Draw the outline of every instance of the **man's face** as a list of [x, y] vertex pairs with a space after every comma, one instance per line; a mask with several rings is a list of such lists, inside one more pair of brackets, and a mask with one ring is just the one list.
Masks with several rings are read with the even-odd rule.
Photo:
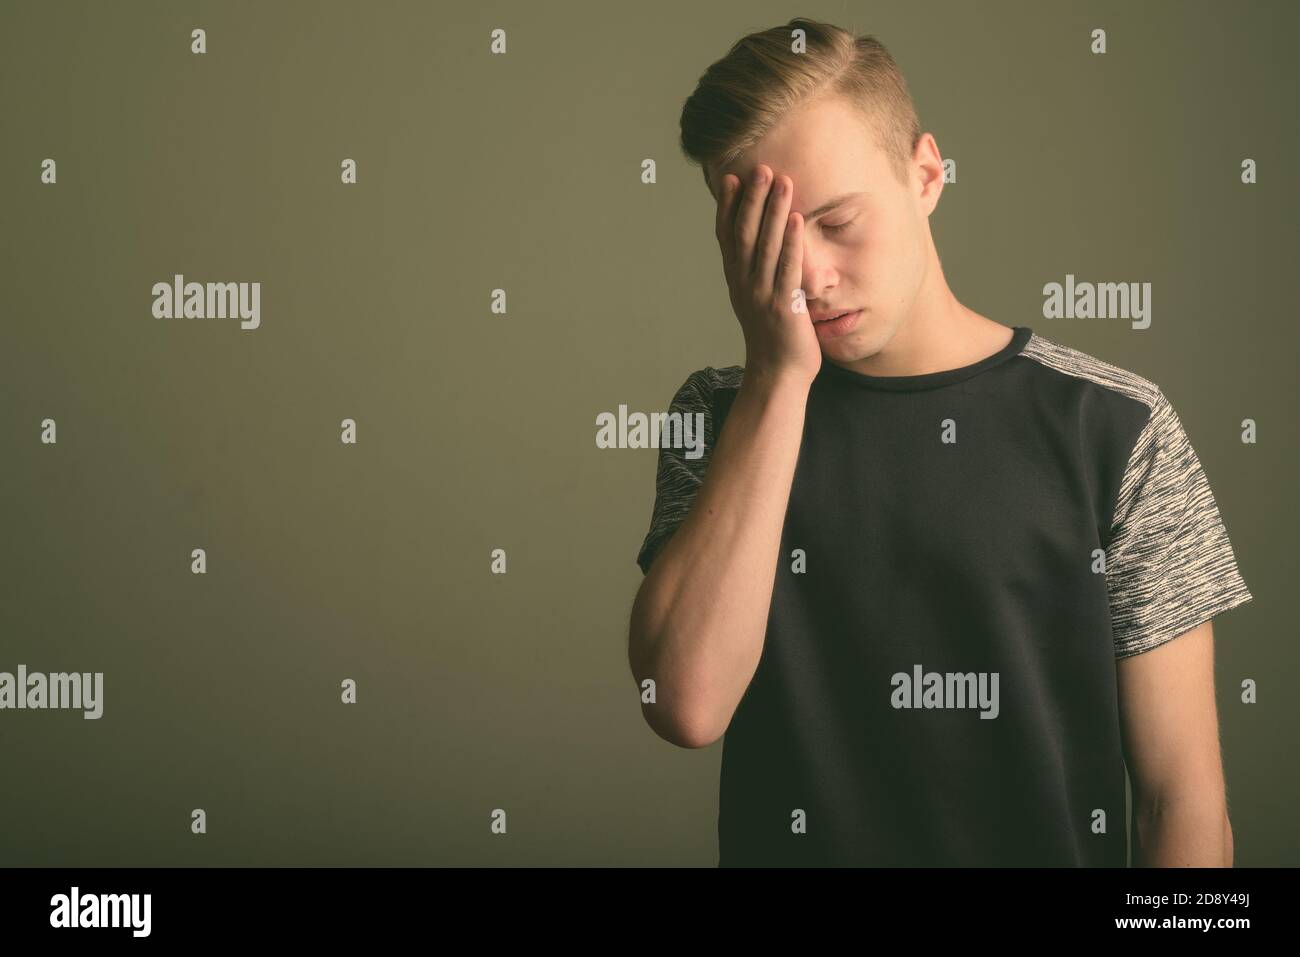
[[[805, 217], [802, 284], [809, 309], [808, 322], [816, 314], [864, 310], [855, 328], [839, 337], [819, 336], [823, 354], [843, 365], [874, 354], [884, 347], [907, 320], [927, 271], [930, 243], [928, 216], [937, 198], [938, 183], [925, 190], [921, 172], [909, 165], [908, 184], [900, 183], [868, 122], [841, 98], [829, 96], [786, 117], [767, 136], [726, 168], [710, 170], [709, 183], [715, 194], [721, 176], [729, 172], [740, 176], [744, 192], [753, 189], [751, 176], [758, 162], [770, 167], [774, 175], [789, 175], [794, 182], [790, 208]], [[847, 194], [843, 202], [822, 211], [821, 206]]]

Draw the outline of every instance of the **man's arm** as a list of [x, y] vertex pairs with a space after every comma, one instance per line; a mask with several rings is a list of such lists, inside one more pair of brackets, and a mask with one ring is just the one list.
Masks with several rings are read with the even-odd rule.
[[641, 705], [646, 722], [664, 739], [687, 748], [707, 747], [725, 731], [756, 670], [762, 652], [784, 521], [801, 441], [809, 384], [747, 372], [720, 434], [691, 511], [657, 554], [636, 596], [630, 621], [629, 660], [637, 684], [650, 677], [656, 684], [656, 702]]
[[1122, 737], [1126, 762], [1132, 779], [1135, 816], [1134, 867], [1166, 866], [1231, 867], [1233, 860], [1232, 834], [1227, 812], [1214, 683], [1212, 622], [1207, 621], [1176, 638], [1146, 652], [1117, 659], [1117, 673]]
[[653, 559], [633, 605], [629, 631], [629, 662], [638, 686], [647, 678], [655, 680], [656, 703], [643, 703], [643, 717], [662, 738], [686, 747], [704, 747], [723, 735], [761, 660], [785, 517], [801, 443], [808, 393], [822, 363], [821, 347], [802, 297], [803, 217], [790, 211], [794, 183], [788, 176], [773, 177], [770, 167], [758, 164], [748, 189], [733, 172], [723, 176], [715, 217], [715, 235], [720, 247], [732, 306], [745, 337], [746, 363], [742, 382], [719, 435], [691, 509]]

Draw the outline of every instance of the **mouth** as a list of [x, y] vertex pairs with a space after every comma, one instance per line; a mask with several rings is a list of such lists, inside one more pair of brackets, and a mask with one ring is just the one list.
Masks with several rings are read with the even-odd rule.
[[823, 320], [814, 320], [814, 329], [819, 340], [826, 341], [835, 339], [852, 333], [858, 326], [861, 320], [863, 313], [862, 309], [857, 309], [831, 316]]

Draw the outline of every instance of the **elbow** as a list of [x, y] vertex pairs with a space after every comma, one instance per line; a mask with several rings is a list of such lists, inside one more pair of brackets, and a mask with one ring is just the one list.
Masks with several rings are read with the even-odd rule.
[[725, 729], [718, 728], [716, 722], [690, 715], [677, 714], [673, 723], [674, 734], [670, 741], [680, 747], [687, 749], [704, 749], [716, 743], [723, 735]]
[[666, 709], [662, 705], [645, 703], [641, 706], [646, 721], [659, 737], [675, 746], [685, 749], [702, 749], [714, 744], [722, 735], [709, 723], [691, 719], [689, 716]]
[[716, 742], [725, 731], [711, 716], [708, 709], [681, 695], [670, 693], [672, 689], [691, 685], [687, 680], [657, 680], [663, 670], [656, 651], [665, 645], [648, 620], [649, 602], [643, 603], [644, 588], [635, 601], [629, 628], [628, 662], [637, 686], [644, 719], [657, 736], [678, 747], [689, 749], [705, 748]]
[[638, 670], [634, 660], [633, 670], [638, 689], [642, 714], [647, 725], [661, 738], [671, 744], [684, 749], [698, 749], [708, 747], [721, 737], [722, 732], [717, 729], [715, 723], [703, 717], [690, 703], [677, 700], [668, 701], [661, 697], [662, 686], [652, 677], [653, 669]]
[[643, 718], [656, 735], [671, 744], [684, 749], [698, 749], [708, 747], [721, 737], [722, 731], [697, 708], [688, 701], [666, 700], [662, 697], [663, 685], [653, 677], [657, 670], [649, 661], [643, 650], [648, 646], [638, 642], [634, 631], [629, 646], [629, 662], [637, 687]]

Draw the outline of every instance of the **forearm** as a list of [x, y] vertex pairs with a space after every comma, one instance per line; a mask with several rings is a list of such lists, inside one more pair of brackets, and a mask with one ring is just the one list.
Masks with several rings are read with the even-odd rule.
[[1140, 803], [1135, 818], [1134, 867], [1231, 867], [1233, 863], [1233, 843], [1231, 827], [1223, 801], [1211, 799], [1188, 798]]
[[786, 510], [802, 437], [808, 385], [747, 375], [726, 418], [692, 509], [656, 558], [634, 602], [629, 658], [638, 684], [646, 678], [655, 679], [657, 702], [643, 706], [648, 721], [658, 734], [685, 746], [705, 746], [723, 732], [756, 669], [762, 650]]

